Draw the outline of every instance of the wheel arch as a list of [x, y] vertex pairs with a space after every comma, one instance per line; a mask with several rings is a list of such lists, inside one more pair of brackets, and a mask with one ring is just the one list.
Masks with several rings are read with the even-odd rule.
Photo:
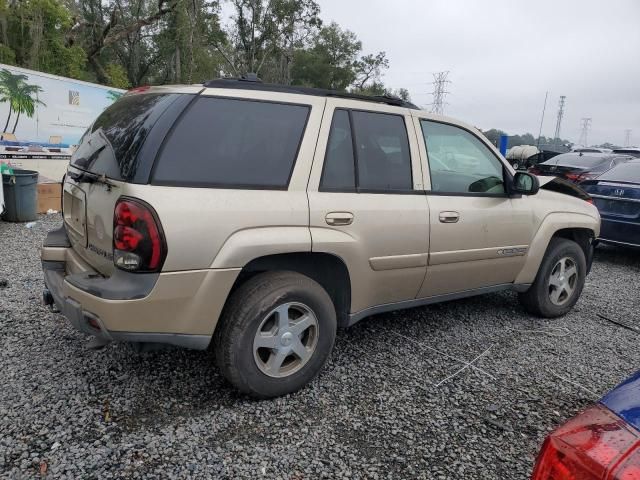
[[591, 216], [574, 213], [552, 213], [545, 218], [533, 239], [528, 250], [525, 263], [514, 283], [524, 285], [530, 284], [534, 282], [539, 268], [552, 238], [565, 238], [576, 242], [582, 249], [585, 254], [589, 271], [592, 259], [592, 243], [598, 232], [598, 221]]
[[348, 269], [345, 262], [339, 257], [333, 254], [317, 252], [291, 252], [287, 253], [265, 255], [251, 260], [243, 267], [234, 284], [227, 298], [231, 297], [235, 290], [256, 274], [269, 271], [292, 271], [306, 276], [312, 279], [322, 286], [332, 299], [335, 308], [339, 328], [347, 326], [351, 302], [351, 281]]

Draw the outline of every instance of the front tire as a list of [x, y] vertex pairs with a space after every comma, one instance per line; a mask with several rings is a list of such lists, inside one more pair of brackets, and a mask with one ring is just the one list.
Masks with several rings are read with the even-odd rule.
[[324, 366], [333, 348], [337, 325], [335, 308], [329, 295], [318, 283], [306, 276], [292, 272], [268, 272], [259, 274], [250, 279], [234, 292], [229, 300], [214, 336], [214, 345], [217, 363], [224, 376], [240, 391], [257, 398], [272, 398], [297, 391], [312, 380]]
[[519, 294], [519, 301], [528, 312], [541, 317], [552, 318], [563, 316], [571, 310], [577, 301], [583, 289], [587, 271], [585, 255], [582, 249], [576, 242], [563, 238], [552, 238], [546, 252], [534, 282], [528, 291]]

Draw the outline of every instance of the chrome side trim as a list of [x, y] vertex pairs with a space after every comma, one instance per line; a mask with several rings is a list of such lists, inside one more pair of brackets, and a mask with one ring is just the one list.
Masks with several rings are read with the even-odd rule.
[[604, 243], [608, 243], [618, 245], [633, 247], [640, 247], [640, 244], [637, 244], [619, 241], [606, 239], [604, 238], [598, 238], [597, 240]]
[[590, 194], [591, 197], [594, 198], [609, 200], [623, 201], [628, 202], [636, 203], [640, 203], [640, 199], [634, 199], [622, 197], [618, 197], [602, 195], [594, 194]]
[[519, 292], [525, 292], [530, 286], [530, 284], [513, 284], [509, 283], [496, 285], [446, 294], [380, 305], [368, 308], [355, 313], [350, 314], [346, 326], [349, 327], [366, 317], [373, 315], [390, 311], [413, 308], [443, 302], [507, 290], [513, 290]]
[[423, 267], [427, 266], [428, 255], [427, 253], [420, 254], [399, 255], [380, 257], [373, 257], [369, 259], [369, 264], [374, 271], [379, 271], [410, 268]]
[[517, 256], [524, 256], [528, 251], [529, 245], [508, 245], [508, 246], [481, 248], [464, 250], [458, 250], [434, 252], [430, 252], [429, 263], [430, 266], [441, 265], [455, 263], [497, 259], [501, 258]]

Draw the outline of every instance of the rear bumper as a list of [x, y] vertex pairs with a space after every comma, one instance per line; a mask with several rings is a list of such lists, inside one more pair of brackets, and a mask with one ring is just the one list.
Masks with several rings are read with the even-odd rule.
[[146, 343], [162, 343], [196, 349], [207, 349], [223, 306], [240, 269], [212, 269], [152, 274], [134, 274], [118, 270], [110, 277], [105, 277], [94, 271], [69, 245], [65, 235], [58, 230], [50, 233], [43, 245], [41, 254], [45, 285], [57, 307], [78, 331], [93, 335], [106, 341], [124, 341]]

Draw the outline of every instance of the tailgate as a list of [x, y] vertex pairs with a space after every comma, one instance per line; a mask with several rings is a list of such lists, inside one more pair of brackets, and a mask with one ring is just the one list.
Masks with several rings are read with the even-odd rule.
[[[114, 271], [112, 238], [113, 234], [113, 219], [115, 204], [121, 193], [122, 183], [113, 181], [111, 187], [101, 183], [92, 183], [72, 180], [67, 174], [63, 191], [63, 215], [67, 233], [73, 249], [88, 263], [96, 270], [105, 275], [109, 276]], [[70, 172], [74, 170], [71, 166]]]

